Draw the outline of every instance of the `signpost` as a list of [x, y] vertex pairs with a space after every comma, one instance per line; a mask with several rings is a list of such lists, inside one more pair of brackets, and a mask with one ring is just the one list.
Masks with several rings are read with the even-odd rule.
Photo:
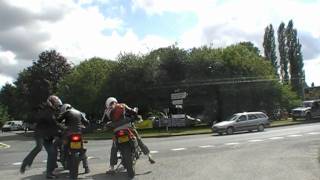
[[186, 98], [187, 94], [186, 92], [182, 92], [178, 93], [172, 93], [171, 96], [171, 100], [183, 99]]

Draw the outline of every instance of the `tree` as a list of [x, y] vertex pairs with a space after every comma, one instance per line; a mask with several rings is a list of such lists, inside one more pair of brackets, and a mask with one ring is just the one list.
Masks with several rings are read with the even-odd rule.
[[0, 126], [2, 127], [3, 124], [7, 121], [11, 119], [7, 111], [7, 107], [1, 104], [0, 105]]
[[64, 57], [54, 50], [40, 52], [39, 59], [33, 62], [33, 65], [25, 69], [19, 74], [16, 82], [14, 82], [17, 89], [17, 94], [18, 100], [17, 105], [19, 108], [19, 110], [23, 115], [22, 119], [27, 119], [28, 114], [30, 114], [38, 105], [46, 100], [48, 96], [57, 92], [57, 87], [59, 82], [64, 76], [70, 72], [71, 66]]
[[287, 55], [287, 45], [286, 41], [287, 41], [286, 37], [286, 33], [285, 24], [282, 22], [279, 27], [277, 32], [278, 36], [278, 41], [279, 47], [278, 47], [280, 58], [280, 75], [281, 79], [284, 84], [288, 84], [289, 82], [288, 62]]
[[276, 54], [276, 47], [275, 43], [274, 30], [272, 24], [271, 24], [265, 28], [265, 31], [263, 44], [264, 50], [264, 54], [267, 60], [269, 60], [272, 64], [274, 68], [275, 72], [275, 73], [278, 77], [278, 64]]
[[290, 76], [291, 74], [290, 81], [290, 82], [294, 92], [295, 91], [301, 98], [303, 95], [304, 81], [303, 60], [302, 54], [301, 51], [301, 45], [297, 36], [297, 30], [293, 28], [293, 22], [294, 21], [290, 20], [286, 29], [286, 34], [287, 42], [286, 42], [288, 50], [288, 58], [290, 65]]
[[100, 118], [104, 103], [105, 97], [101, 97], [108, 93], [108, 91], [103, 89], [102, 88], [116, 64], [116, 61], [107, 60], [96, 57], [89, 59], [82, 62], [78, 65], [73, 68], [70, 74], [66, 75], [61, 81], [58, 87], [58, 94], [64, 102], [69, 103], [73, 106], [83, 111], [87, 114], [88, 118], [93, 118], [95, 119]]

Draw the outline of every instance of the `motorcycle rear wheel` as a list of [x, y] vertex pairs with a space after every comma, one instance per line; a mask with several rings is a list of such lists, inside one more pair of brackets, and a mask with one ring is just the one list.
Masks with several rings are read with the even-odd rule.
[[129, 142], [125, 147], [121, 148], [121, 154], [123, 159], [122, 160], [126, 169], [127, 169], [128, 176], [131, 178], [133, 178], [135, 175], [135, 165], [133, 163], [134, 159], [132, 151]]
[[78, 177], [78, 172], [80, 160], [80, 156], [79, 153], [71, 153], [70, 157], [69, 158], [69, 162], [68, 166], [69, 170], [69, 175], [71, 179], [77, 179]]

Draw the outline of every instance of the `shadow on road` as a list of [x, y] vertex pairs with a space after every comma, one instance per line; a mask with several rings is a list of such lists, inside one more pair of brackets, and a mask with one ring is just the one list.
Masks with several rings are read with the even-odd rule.
[[[128, 177], [126, 172], [117, 172], [117, 173], [113, 175], [109, 175], [105, 173], [93, 174], [88, 174], [83, 177], [85, 175], [82, 173], [80, 173], [78, 179], [84, 179], [103, 180], [130, 180], [132, 179]], [[46, 179], [46, 175], [44, 171], [42, 174], [38, 174], [25, 177], [24, 177], [20, 180], [41, 180]], [[59, 180], [66, 180], [70, 179], [67, 171], [61, 172], [63, 171], [56, 171], [56, 174]], [[137, 172], [136, 177], [146, 175], [152, 173], [152, 171], [148, 171], [146, 172], [142, 173], [138, 173]], [[137, 178], [133, 178], [133, 180], [135, 179]]]

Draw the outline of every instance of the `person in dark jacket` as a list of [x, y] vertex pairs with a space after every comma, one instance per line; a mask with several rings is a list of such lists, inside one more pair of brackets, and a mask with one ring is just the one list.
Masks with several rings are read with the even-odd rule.
[[20, 173], [24, 173], [27, 166], [30, 167], [34, 159], [41, 150], [42, 150], [43, 145], [48, 154], [47, 158], [46, 177], [49, 179], [53, 179], [57, 177], [52, 173], [56, 167], [57, 151], [53, 143], [54, 137], [58, 135], [58, 125], [56, 120], [59, 110], [62, 105], [61, 100], [56, 96], [52, 95], [48, 97], [48, 98], [45, 104], [40, 105], [39, 109], [34, 116], [36, 125], [35, 128], [34, 137], [36, 145], [28, 155], [24, 159], [20, 168]]
[[[65, 128], [63, 126], [64, 132], [63, 138], [67, 138], [71, 133], [82, 133], [82, 127], [85, 126], [87, 127], [90, 124], [83, 113], [74, 108], [69, 104], [64, 104], [61, 108], [61, 113], [58, 119], [58, 122], [61, 123], [64, 121], [64, 124]], [[83, 168], [85, 169], [85, 173], [89, 173], [90, 171], [87, 158], [86, 151], [84, 151], [81, 158], [83, 163]]]

